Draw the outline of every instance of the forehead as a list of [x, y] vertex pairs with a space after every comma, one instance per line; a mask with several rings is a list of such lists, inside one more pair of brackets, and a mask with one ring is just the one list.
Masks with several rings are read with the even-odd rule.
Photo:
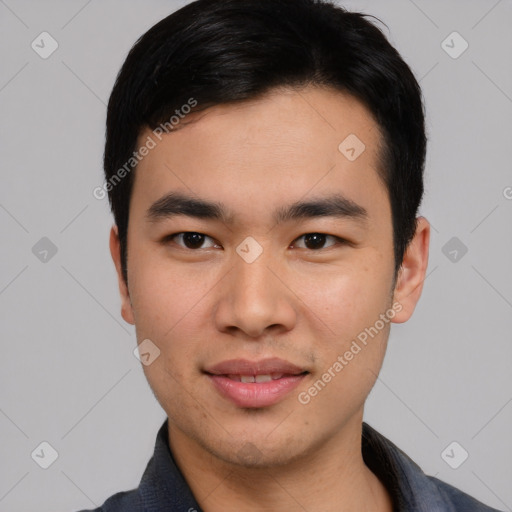
[[139, 164], [136, 171], [132, 200], [146, 203], [153, 202], [164, 194], [176, 190], [237, 206], [246, 212], [249, 203], [253, 209], [270, 210], [271, 205], [301, 198], [309, 194], [320, 195], [339, 191], [357, 202], [365, 201], [368, 195], [387, 197], [387, 192], [379, 176], [379, 146], [381, 142], [380, 130], [368, 110], [355, 98], [330, 89], [310, 87], [302, 90], [275, 90], [255, 100], [213, 107], [185, 116], [176, 130], [157, 139], [149, 128], [140, 134], [139, 145], [151, 137], [158, 143]]

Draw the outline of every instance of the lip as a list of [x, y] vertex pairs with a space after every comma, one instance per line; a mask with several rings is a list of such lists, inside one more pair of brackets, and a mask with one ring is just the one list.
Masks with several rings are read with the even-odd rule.
[[[224, 361], [206, 369], [205, 373], [221, 396], [228, 399], [240, 408], [259, 408], [271, 406], [279, 402], [295, 388], [309, 372], [293, 364], [284, 360], [276, 358], [271, 358], [258, 361], [252, 361], [241, 359]], [[281, 376], [270, 381], [246, 383], [235, 379], [241, 375], [273, 375], [275, 377], [281, 373]]]
[[227, 360], [205, 369], [205, 372], [216, 375], [227, 375], [231, 374], [246, 375], [261, 375], [275, 373], [280, 373], [292, 375], [298, 375], [305, 372], [306, 370], [282, 359], [276, 358], [269, 358], [258, 361], [252, 361], [244, 359], [237, 359]]

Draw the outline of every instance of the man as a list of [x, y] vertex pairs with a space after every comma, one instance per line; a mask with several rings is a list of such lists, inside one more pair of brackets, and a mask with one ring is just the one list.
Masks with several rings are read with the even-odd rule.
[[364, 404], [381, 368], [391, 324], [409, 320], [419, 299], [427, 268], [430, 227], [426, 219], [416, 216], [422, 197], [426, 142], [421, 91], [411, 71], [381, 32], [361, 14], [348, 12], [334, 4], [312, 0], [198, 0], [156, 24], [134, 46], [121, 69], [109, 102], [105, 154], [106, 184], [116, 223], [111, 232], [110, 247], [118, 274], [123, 318], [135, 326], [144, 372], [155, 395], [168, 417], [158, 433], [154, 454], [137, 489], [110, 497], [98, 511], [373, 511], [488, 511], [492, 509], [421, 471], [404, 453], [362, 421]]

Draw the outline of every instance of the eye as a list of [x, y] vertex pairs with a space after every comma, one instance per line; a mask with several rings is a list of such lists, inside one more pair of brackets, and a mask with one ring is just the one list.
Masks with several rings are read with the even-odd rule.
[[[334, 246], [337, 243], [342, 243], [345, 241], [338, 237], [321, 233], [308, 233], [296, 239], [297, 240], [304, 239], [303, 246], [302, 246], [296, 242], [292, 244], [293, 247], [309, 249], [310, 250], [317, 250], [326, 248]], [[328, 239], [334, 242], [326, 247], [325, 244]]]
[[[166, 236], [163, 241], [165, 243], [172, 241], [185, 248], [193, 250], [204, 248], [208, 248], [219, 247], [212, 238], [204, 234], [196, 232], [182, 232]], [[208, 242], [208, 246], [203, 246], [204, 242]]]

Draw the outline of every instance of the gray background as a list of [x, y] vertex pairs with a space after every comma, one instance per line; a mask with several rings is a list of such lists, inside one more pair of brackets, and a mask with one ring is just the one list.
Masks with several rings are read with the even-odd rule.
[[[0, 407], [0, 511], [68, 511], [97, 506], [115, 492], [136, 487], [151, 454], [157, 429], [166, 417], [153, 396], [132, 351], [136, 345], [134, 331], [120, 316], [116, 277], [108, 250], [108, 231], [112, 221], [106, 200], [95, 200], [91, 191], [102, 182], [102, 157], [106, 103], [116, 75], [131, 45], [146, 29], [187, 2], [163, 1], [44, 1], [0, 0], [0, 134], [1, 154], [0, 225], [2, 233], [0, 283], [1, 342]], [[426, 98], [429, 139], [425, 200], [421, 212], [433, 223], [429, 273], [418, 309], [408, 324], [394, 326], [384, 367], [366, 408], [366, 420], [406, 451], [428, 473], [449, 482], [500, 510], [512, 510], [512, 343], [512, 174], [511, 170], [512, 116], [512, 5], [511, 1], [353, 0], [342, 5], [379, 16], [389, 27], [385, 31], [419, 78]], [[60, 46], [48, 59], [42, 59], [30, 46], [43, 30], [49, 32]], [[30, 454], [45, 440], [58, 452], [58, 459], [47, 469], [40, 468]], [[458, 469], [452, 469], [440, 454], [455, 440], [470, 454]], [[447, 54], [441, 43], [455, 30], [469, 43], [469, 48], [456, 59]], [[46, 236], [58, 250], [44, 256], [32, 247]], [[448, 40], [452, 53], [462, 48], [460, 39]], [[460, 448], [455, 448], [451, 462], [460, 458]], [[462, 243], [469, 251], [462, 257]]]

